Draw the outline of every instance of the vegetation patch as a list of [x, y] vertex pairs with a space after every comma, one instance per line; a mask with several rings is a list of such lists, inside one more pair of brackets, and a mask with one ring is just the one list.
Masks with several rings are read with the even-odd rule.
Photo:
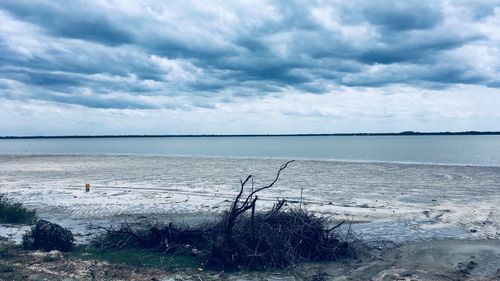
[[72, 232], [56, 224], [43, 220], [39, 220], [36, 225], [32, 227], [30, 231], [23, 235], [23, 239], [22, 244], [25, 249], [30, 249], [49, 251], [56, 250], [64, 252], [70, 251], [74, 244], [74, 238]]
[[171, 270], [182, 268], [199, 268], [200, 264], [198, 260], [189, 255], [181, 254], [170, 254], [157, 251], [133, 248], [115, 249], [100, 249], [93, 247], [85, 247], [81, 246], [68, 253], [69, 256], [75, 258], [85, 260], [98, 260], [116, 264], [136, 267], [161, 268]]
[[15, 270], [15, 268], [13, 266], [9, 265], [7, 265], [0, 263], [0, 273], [5, 273], [14, 272]]
[[7, 198], [6, 194], [0, 194], [0, 223], [23, 224], [31, 224], [35, 223], [37, 219], [35, 210], [30, 210], [23, 206], [23, 203], [15, 202]]

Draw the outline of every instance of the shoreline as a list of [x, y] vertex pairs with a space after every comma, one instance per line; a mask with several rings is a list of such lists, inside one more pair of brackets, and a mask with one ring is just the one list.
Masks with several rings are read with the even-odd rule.
[[[172, 158], [189, 158], [231, 160], [267, 160], [271, 161], [280, 160], [286, 161], [292, 157], [270, 157], [248, 156], [239, 156], [235, 155], [223, 156], [204, 155], [170, 154], [159, 154], [137, 153], [36, 153], [28, 152], [24, 153], [14, 152], [12, 153], [0, 152], [0, 157], [66, 157], [70, 156], [77, 157], [144, 157]], [[299, 161], [322, 162], [344, 164], [365, 164], [410, 165], [433, 166], [465, 167], [490, 168], [500, 168], [500, 165], [486, 165], [476, 164], [429, 162], [396, 161], [378, 160], [348, 159], [320, 158], [293, 157], [294, 160]]]
[[361, 133], [314, 133], [292, 134], [170, 134], [147, 134], [143, 135], [135, 134], [113, 135], [50, 135], [28, 136], [0, 136], [0, 139], [64, 139], [87, 138], [176, 138], [193, 137], [197, 138], [224, 137], [293, 137], [328, 136], [429, 136], [436, 135], [440, 136], [473, 135], [500, 135], [500, 131], [477, 131], [437, 132], [427, 132], [405, 131], [397, 133], [395, 132]]

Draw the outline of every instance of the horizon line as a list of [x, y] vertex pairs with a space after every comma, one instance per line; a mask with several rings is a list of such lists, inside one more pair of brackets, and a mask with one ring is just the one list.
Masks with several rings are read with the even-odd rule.
[[500, 135], [500, 131], [466, 131], [450, 132], [446, 131], [442, 132], [428, 132], [406, 131], [401, 132], [369, 133], [313, 133], [291, 134], [146, 134], [142, 135], [138, 134], [108, 135], [41, 135], [19, 136], [0, 136], [0, 139], [47, 139], [70, 138], [132, 138], [177, 137], [282, 137], [305, 136], [397, 136], [430, 135]]

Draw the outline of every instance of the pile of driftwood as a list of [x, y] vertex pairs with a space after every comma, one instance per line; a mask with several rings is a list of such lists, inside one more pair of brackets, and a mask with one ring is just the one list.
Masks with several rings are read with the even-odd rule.
[[316, 216], [311, 212], [304, 210], [301, 206], [289, 207], [286, 200], [278, 200], [270, 210], [262, 211], [255, 210], [259, 192], [271, 188], [278, 180], [282, 171], [293, 161], [289, 161], [280, 167], [274, 179], [270, 184], [260, 187], [253, 186], [252, 175], [241, 181], [240, 190], [229, 208], [217, 222], [194, 227], [180, 226], [172, 224], [162, 225], [157, 223], [151, 224], [130, 225], [127, 221], [117, 228], [109, 228], [95, 227], [102, 232], [93, 242], [99, 247], [110, 248], [135, 247], [177, 253], [187, 249], [200, 258], [207, 267], [218, 269], [257, 268], [286, 268], [304, 261], [323, 261], [332, 260], [351, 254], [349, 243], [339, 235], [337, 229], [344, 222], [336, 223], [332, 220]]

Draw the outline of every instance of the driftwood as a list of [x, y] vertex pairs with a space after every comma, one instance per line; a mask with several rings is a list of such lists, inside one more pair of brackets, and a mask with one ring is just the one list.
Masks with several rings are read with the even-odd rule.
[[155, 224], [131, 224], [125, 222], [117, 228], [92, 227], [103, 233], [95, 239], [95, 245], [106, 248], [137, 247], [177, 253], [181, 250], [185, 250], [187, 245], [196, 250], [197, 255], [205, 266], [220, 270], [228, 270], [242, 268], [284, 268], [292, 266], [303, 261], [324, 261], [336, 259], [347, 255], [352, 256], [352, 252], [347, 241], [338, 235], [338, 230], [345, 222], [335, 223], [331, 219], [317, 216], [313, 213], [302, 208], [302, 204], [284, 208], [288, 205], [285, 199], [278, 200], [271, 209], [264, 211], [257, 210], [256, 205], [259, 193], [274, 186], [282, 173], [293, 161], [289, 161], [280, 167], [271, 183], [255, 189], [252, 174], [240, 181], [240, 190], [230, 205], [227, 212], [223, 213], [218, 222], [194, 227], [180, 227], [171, 223], [167, 225]]
[[106, 227], [89, 224], [86, 229], [101, 232], [93, 241], [93, 244], [99, 248], [129, 248], [134, 247], [153, 250], [158, 250], [164, 253], [177, 252], [184, 245], [194, 245], [206, 243], [205, 234], [203, 228], [194, 228], [182, 227], [171, 223], [164, 225], [159, 223], [139, 222], [132, 224], [125, 220], [122, 224], [117, 227], [113, 226]]
[[[253, 179], [253, 175], [249, 175], [245, 180], [240, 182], [241, 186], [238, 194], [234, 200], [230, 210], [226, 217], [225, 227], [224, 232], [224, 237], [225, 241], [228, 245], [232, 245], [233, 236], [232, 234], [234, 226], [236, 220], [247, 211], [251, 209], [252, 211], [251, 220], [254, 222], [255, 210], [255, 206], [258, 199], [257, 193], [264, 190], [272, 187], [278, 180], [282, 171], [287, 168], [290, 163], [294, 162], [294, 160], [287, 162], [280, 167], [273, 181], [269, 184], [259, 188], [255, 189], [252, 182], [252, 190], [247, 196], [244, 201], [241, 202], [241, 198], [244, 192], [246, 184], [248, 183], [250, 179]], [[276, 212], [279, 211], [286, 201], [285, 200], [281, 200], [274, 206], [272, 212]], [[252, 225], [252, 229], [255, 227], [253, 222]]]

